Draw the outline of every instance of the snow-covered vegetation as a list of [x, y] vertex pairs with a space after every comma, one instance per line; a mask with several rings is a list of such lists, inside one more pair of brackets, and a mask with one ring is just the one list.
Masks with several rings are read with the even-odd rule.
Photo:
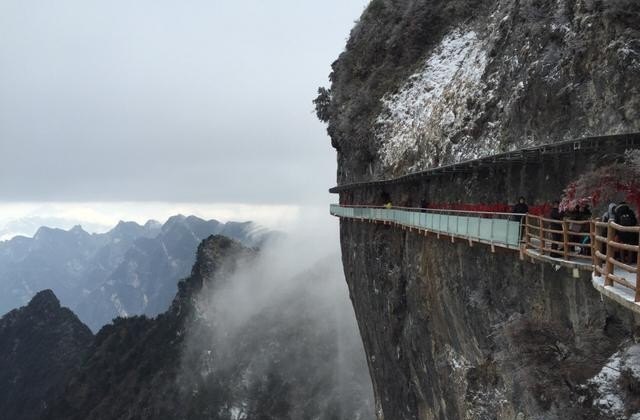
[[422, 69], [410, 77], [397, 93], [385, 96], [382, 100], [383, 110], [377, 120], [377, 136], [381, 143], [380, 156], [383, 165], [392, 170], [397, 166], [406, 164], [408, 158], [415, 165], [409, 169], [414, 170], [442, 164], [446, 156], [452, 156], [457, 160], [475, 158], [496, 148], [492, 141], [472, 147], [464, 141], [464, 131], [472, 121], [470, 117], [469, 104], [481, 100], [481, 79], [487, 64], [487, 55], [482, 42], [474, 31], [456, 29], [446, 35], [426, 61]]

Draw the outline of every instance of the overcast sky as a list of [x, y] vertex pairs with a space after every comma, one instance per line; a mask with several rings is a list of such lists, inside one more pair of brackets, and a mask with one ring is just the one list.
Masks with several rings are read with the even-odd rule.
[[369, 1], [365, 0], [247, 0], [243, 1], [83, 0], [0, 0], [0, 206], [10, 203], [99, 202], [229, 203], [291, 206], [328, 201], [327, 189], [335, 183], [335, 155], [323, 125], [315, 119], [311, 102], [319, 85], [326, 85], [331, 64], [343, 49], [349, 31]]

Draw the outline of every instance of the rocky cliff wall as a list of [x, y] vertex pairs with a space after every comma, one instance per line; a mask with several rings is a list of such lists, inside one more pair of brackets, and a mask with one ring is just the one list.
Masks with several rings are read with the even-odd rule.
[[618, 418], [637, 408], [637, 388], [629, 387], [615, 391], [626, 403], [616, 414], [600, 410], [601, 391], [591, 382], [620, 348], [630, 346], [636, 325], [630, 312], [600, 297], [590, 283], [589, 273], [575, 279], [564, 269], [557, 270], [552, 266], [521, 261], [516, 253], [506, 251], [493, 254], [484, 246], [471, 247], [462, 242], [456, 244], [386, 226], [344, 221], [341, 225], [343, 260], [352, 298], [359, 322], [377, 397], [378, 419], [583, 419]]
[[[333, 66], [331, 91], [322, 92], [316, 103], [338, 153], [338, 184], [383, 179], [519, 148], [587, 136], [639, 132], [640, 3], [633, 1], [496, 0], [488, 1], [373, 0], [353, 30], [346, 49]], [[637, 321], [632, 314], [601, 297], [591, 285], [588, 272], [575, 279], [566, 270], [519, 260], [518, 253], [491, 253], [488, 247], [439, 240], [387, 226], [341, 221], [341, 241], [344, 269], [365, 346], [376, 395], [378, 419], [635, 419], [640, 416]], [[352, 204], [381, 204], [381, 195], [388, 193], [395, 205], [417, 205], [423, 198], [433, 203], [511, 202], [522, 193], [531, 203], [558, 199], [569, 181], [598, 165], [605, 153], [589, 157], [576, 153], [532, 163], [513, 163], [430, 177], [399, 184], [358, 188], [340, 196]]]

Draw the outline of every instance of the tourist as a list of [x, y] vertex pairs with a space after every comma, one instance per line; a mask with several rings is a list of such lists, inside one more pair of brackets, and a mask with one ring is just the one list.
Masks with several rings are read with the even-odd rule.
[[[617, 224], [627, 227], [636, 226], [637, 222], [636, 214], [627, 203], [621, 201], [614, 209], [615, 220]], [[618, 234], [619, 241], [628, 245], [638, 245], [638, 232], [631, 232], [619, 231]], [[629, 264], [635, 262], [633, 258], [637, 255], [628, 250], [622, 250], [621, 253], [623, 262]]]
[[592, 218], [592, 214], [591, 209], [589, 204], [585, 203], [580, 206], [580, 220], [589, 220]]
[[527, 214], [529, 210], [524, 197], [522, 195], [518, 200], [517, 204], [514, 205], [512, 209], [512, 213], [518, 214], [515, 218], [516, 221], [522, 221], [523, 218], [525, 214]]
[[610, 221], [615, 222], [615, 212], [614, 212], [616, 205], [615, 203], [610, 203], [607, 210], [602, 216], [601, 218], [603, 222], [608, 222]]

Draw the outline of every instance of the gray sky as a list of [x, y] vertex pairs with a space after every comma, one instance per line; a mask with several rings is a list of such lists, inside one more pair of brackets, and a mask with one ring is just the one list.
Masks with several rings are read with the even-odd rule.
[[326, 85], [331, 63], [341, 53], [351, 27], [369, 1], [365, 0], [248, 0], [244, 1], [84, 0], [0, 0], [0, 202], [7, 204], [19, 202], [170, 202], [293, 205], [327, 202], [326, 189], [335, 183], [335, 155], [323, 125], [315, 119], [311, 102], [319, 85]]

